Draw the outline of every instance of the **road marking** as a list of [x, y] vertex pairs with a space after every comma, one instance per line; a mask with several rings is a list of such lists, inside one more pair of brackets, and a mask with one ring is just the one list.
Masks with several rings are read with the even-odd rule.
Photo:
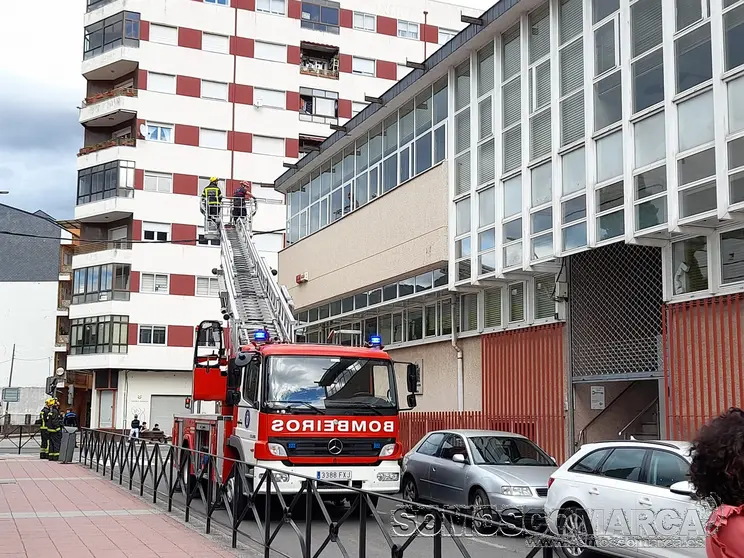
[[485, 540], [484, 540], [480, 538], [472, 537], [468, 539], [465, 540], [472, 540], [481, 544], [482, 544], [496, 548], [506, 550], [510, 550], [509, 548], [499, 544]]

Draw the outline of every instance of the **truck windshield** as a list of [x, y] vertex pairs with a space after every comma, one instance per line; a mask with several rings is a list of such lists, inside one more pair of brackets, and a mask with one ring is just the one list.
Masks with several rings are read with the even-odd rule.
[[385, 360], [327, 357], [289, 356], [272, 356], [267, 359], [267, 394], [266, 403], [272, 407], [296, 406], [302, 408], [308, 404], [320, 409], [333, 410], [337, 408], [356, 409], [391, 409], [397, 407], [394, 371], [391, 363]]

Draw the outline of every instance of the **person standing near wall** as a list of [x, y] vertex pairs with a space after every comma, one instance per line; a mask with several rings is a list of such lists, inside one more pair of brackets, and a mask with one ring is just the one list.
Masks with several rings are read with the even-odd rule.
[[40, 459], [48, 459], [49, 445], [49, 436], [47, 422], [52, 401], [51, 399], [47, 399], [44, 406], [40, 412], [37, 422], [40, 426], [41, 443], [40, 450]]
[[59, 459], [62, 435], [61, 430], [63, 422], [63, 417], [60, 411], [58, 402], [55, 398], [48, 414], [48, 419], [47, 424], [49, 436], [49, 461], [58, 461]]
[[131, 421], [130, 438], [134, 439], [139, 438], [141, 424], [138, 418], [138, 415], [135, 414], [133, 420]]

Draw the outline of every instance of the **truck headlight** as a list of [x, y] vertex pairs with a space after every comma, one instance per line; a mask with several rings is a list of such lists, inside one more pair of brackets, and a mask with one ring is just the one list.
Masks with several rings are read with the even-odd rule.
[[285, 448], [281, 444], [273, 443], [268, 443], [268, 449], [271, 454], [275, 456], [282, 457], [286, 457], [287, 455]]
[[399, 472], [384, 472], [377, 474], [377, 482], [397, 482], [399, 479]]
[[273, 475], [274, 480], [278, 483], [284, 483], [289, 482], [289, 474], [285, 473], [278, 472], [274, 472]]
[[532, 492], [530, 488], [526, 486], [503, 486], [500, 492], [504, 495], [511, 496], [532, 496]]
[[396, 444], [394, 443], [392, 444], [388, 444], [382, 447], [382, 448], [379, 455], [381, 457], [386, 457], [394, 454], [396, 448]]

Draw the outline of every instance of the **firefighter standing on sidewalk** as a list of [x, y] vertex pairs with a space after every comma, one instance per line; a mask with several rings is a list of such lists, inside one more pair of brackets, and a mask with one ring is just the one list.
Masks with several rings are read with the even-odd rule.
[[63, 416], [60, 411], [58, 401], [55, 399], [48, 415], [47, 426], [49, 437], [49, 461], [58, 461], [60, 452], [62, 434], [61, 430], [63, 422]]
[[51, 399], [47, 399], [44, 406], [40, 412], [38, 421], [37, 422], [40, 426], [41, 441], [40, 452], [40, 459], [48, 459], [49, 443], [48, 425], [47, 423], [53, 400]]

